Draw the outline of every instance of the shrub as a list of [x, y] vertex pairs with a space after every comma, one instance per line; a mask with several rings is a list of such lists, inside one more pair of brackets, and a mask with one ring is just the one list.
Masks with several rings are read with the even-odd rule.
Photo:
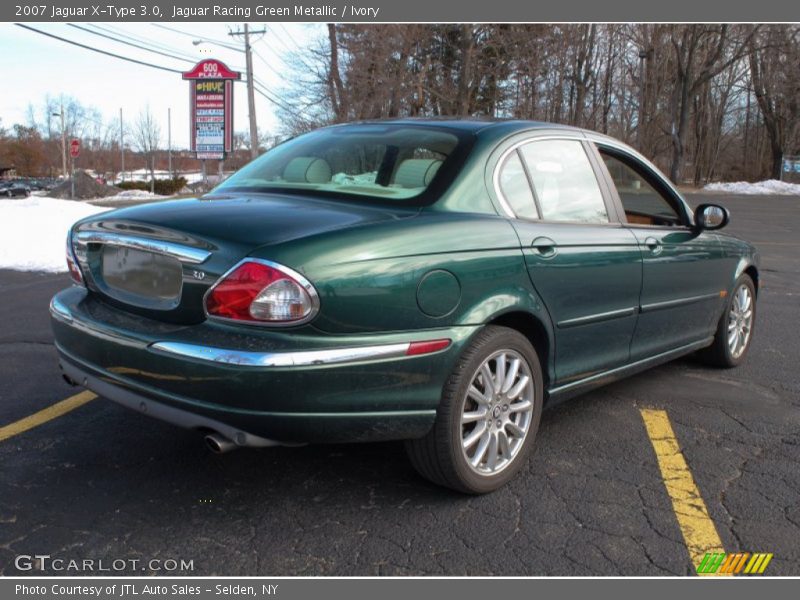
[[124, 190], [142, 190], [149, 191], [151, 185], [147, 182], [141, 181], [124, 181], [116, 184], [116, 188], [117, 187]]
[[[156, 179], [154, 185], [154, 193], [160, 195], [172, 195], [178, 192], [187, 185], [187, 181], [183, 176], [170, 179]], [[117, 184], [116, 187], [125, 190], [136, 190], [151, 191], [151, 181], [125, 181]]]

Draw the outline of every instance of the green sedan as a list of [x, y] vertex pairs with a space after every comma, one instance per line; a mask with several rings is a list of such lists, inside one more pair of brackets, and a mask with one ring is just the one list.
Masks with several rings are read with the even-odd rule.
[[74, 285], [51, 300], [52, 322], [64, 378], [134, 410], [203, 433], [209, 448], [221, 453], [237, 447], [405, 440], [411, 461], [426, 479], [464, 492], [481, 494], [498, 488], [519, 472], [532, 448], [544, 406], [695, 351], [713, 365], [732, 368], [744, 360], [752, 338], [759, 278], [757, 255], [752, 245], [718, 232], [730, 219], [725, 208], [705, 203], [693, 211], [666, 178], [639, 153], [611, 138], [584, 130], [526, 121], [396, 120], [331, 126], [297, 137], [263, 154], [204, 197], [126, 208], [90, 217], [73, 225], [67, 241], [67, 262]]

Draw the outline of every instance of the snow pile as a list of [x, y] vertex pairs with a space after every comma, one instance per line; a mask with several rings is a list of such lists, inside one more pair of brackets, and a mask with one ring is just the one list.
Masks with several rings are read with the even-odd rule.
[[77, 199], [87, 199], [105, 197], [114, 195], [121, 191], [120, 189], [115, 187], [106, 185], [98, 182], [93, 178], [82, 171], [76, 171], [74, 178], [74, 185], [68, 180], [61, 183], [51, 190], [48, 195], [50, 198], [71, 199], [74, 186], [74, 197]]
[[109, 210], [108, 208], [96, 207], [80, 202], [30, 196], [22, 200], [0, 200], [0, 269], [9, 269], [27, 271], [63, 272], [67, 270], [65, 260], [65, 250], [66, 236], [70, 226], [76, 221], [87, 216]]
[[772, 179], [753, 183], [745, 182], [713, 183], [706, 185], [703, 189], [706, 191], [719, 192], [723, 192], [731, 194], [754, 195], [800, 195], [800, 184], [794, 184]]
[[148, 191], [133, 189], [131, 190], [124, 190], [112, 196], [108, 196], [101, 199], [103, 202], [112, 201], [150, 200], [157, 200], [166, 198], [169, 196], [154, 194]]

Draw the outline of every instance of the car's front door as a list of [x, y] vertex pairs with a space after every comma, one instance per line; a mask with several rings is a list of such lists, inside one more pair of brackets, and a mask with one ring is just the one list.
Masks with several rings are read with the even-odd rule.
[[629, 348], [635, 325], [641, 284], [641, 253], [636, 239], [630, 230], [620, 224], [597, 177], [602, 175], [598, 163], [590, 158], [589, 148], [582, 139], [533, 139], [507, 151], [499, 167], [497, 186], [505, 206], [515, 217], [512, 222], [520, 240], [531, 281], [546, 306], [554, 326], [556, 383], [561, 385], [625, 364], [629, 359]]
[[643, 277], [639, 316], [631, 347], [631, 360], [637, 360], [693, 343], [713, 335], [726, 294], [728, 270], [723, 250], [716, 234], [694, 230], [686, 205], [655, 172], [635, 157], [620, 149], [598, 145], [598, 150], [611, 181], [612, 193], [617, 196], [629, 228], [640, 245], [643, 258]]

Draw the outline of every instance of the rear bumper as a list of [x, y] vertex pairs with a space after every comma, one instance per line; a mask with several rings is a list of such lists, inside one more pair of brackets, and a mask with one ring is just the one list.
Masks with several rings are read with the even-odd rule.
[[[115, 402], [183, 427], [216, 431], [244, 446], [260, 446], [283, 443], [376, 441], [420, 437], [431, 428], [445, 381], [463, 347], [476, 328], [465, 327], [384, 334], [328, 336], [306, 327], [293, 333], [245, 329], [208, 322], [192, 326], [169, 325], [119, 311], [91, 297], [82, 288], [71, 288], [56, 295], [51, 303], [52, 324], [63, 372], [76, 382]], [[446, 338], [453, 340], [449, 347], [433, 354], [405, 356], [409, 342]]]

